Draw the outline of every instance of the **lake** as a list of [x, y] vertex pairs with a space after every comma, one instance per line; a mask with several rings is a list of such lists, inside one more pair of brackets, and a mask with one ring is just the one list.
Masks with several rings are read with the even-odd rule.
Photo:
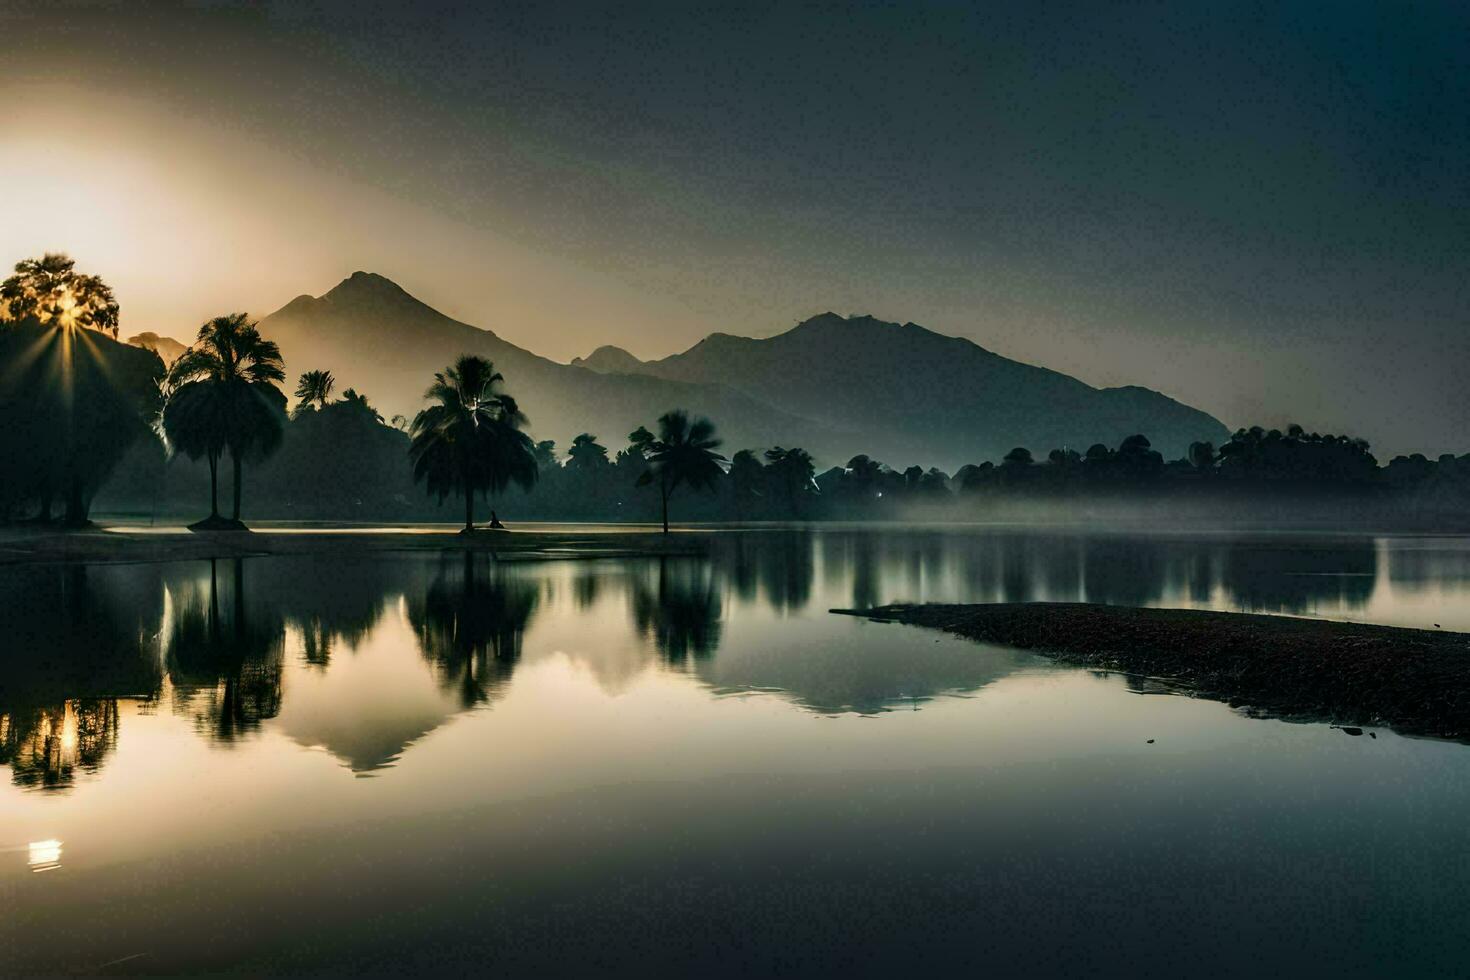
[[0, 566], [0, 972], [524, 971], [609, 975], [947, 971], [1044, 974], [1459, 973], [1470, 950], [1470, 747], [1244, 716], [1219, 703], [1169, 694], [1147, 681], [1063, 667], [1029, 654], [827, 612], [894, 601], [1070, 600], [1252, 611], [1470, 631], [1470, 538], [1331, 535], [1085, 535], [1058, 529], [838, 528], [719, 532], [707, 558], [500, 561], [457, 553], [374, 554], [351, 562], [298, 556], [132, 565]]

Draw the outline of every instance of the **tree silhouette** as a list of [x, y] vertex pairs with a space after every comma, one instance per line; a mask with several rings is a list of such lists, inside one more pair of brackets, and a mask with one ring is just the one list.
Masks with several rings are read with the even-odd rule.
[[554, 440], [542, 440], [535, 443], [532, 451], [538, 473], [548, 472], [559, 467], [559, 463], [557, 459]]
[[584, 432], [574, 438], [568, 453], [568, 467], [575, 471], [584, 472], [597, 472], [609, 464], [607, 449], [596, 441], [598, 436]]
[[355, 414], [380, 424], [384, 421], [381, 413], [372, 407], [366, 396], [358, 392], [353, 388], [348, 388], [343, 392], [342, 403], [350, 414]]
[[1002, 465], [1011, 468], [1024, 468], [1033, 465], [1033, 456], [1029, 449], [1022, 447], [1016, 447], [1009, 451], [1002, 460]]
[[124, 345], [96, 332], [52, 324], [42, 325], [33, 318], [0, 329], [0, 519], [34, 508], [38, 520], [50, 522], [55, 502], [63, 503], [63, 520], [68, 527], [87, 524], [92, 500], [131, 446], [148, 434], [158, 406], [158, 382], [164, 365], [153, 352]]
[[335, 385], [335, 379], [329, 370], [311, 370], [300, 375], [295, 395], [300, 401], [296, 409], [297, 414], [312, 406], [318, 409], [325, 407]]
[[244, 457], [264, 458], [276, 449], [282, 440], [286, 399], [276, 383], [284, 380], [283, 362], [276, 343], [264, 339], [245, 313], [236, 313], [210, 319], [200, 329], [196, 342], [176, 361], [168, 373], [161, 427], [171, 447], [192, 459], [206, 458], [210, 470], [211, 514], [199, 527], [224, 526], [217, 509], [218, 460], [228, 450], [233, 464], [233, 506], [230, 526], [239, 527]]
[[142, 434], [157, 411], [157, 381], [164, 369], [156, 354], [116, 342], [118, 308], [109, 288], [97, 277], [77, 274], [71, 259], [57, 253], [17, 263], [16, 274], [0, 284], [0, 513], [37, 504], [41, 521], [50, 521], [54, 499], [62, 498], [66, 525], [86, 525], [93, 496], [129, 447]]
[[532, 441], [520, 428], [526, 421], [511, 395], [496, 390], [503, 378], [488, 360], [467, 354], [438, 374], [424, 397], [436, 403], [418, 413], [412, 425], [410, 451], [415, 482], [424, 482], [429, 493], [441, 501], [453, 492], [465, 495], [465, 533], [472, 532], [474, 525], [473, 497], [477, 493], [501, 493], [512, 481], [528, 489], [535, 484], [538, 474]]
[[740, 450], [732, 457], [729, 473], [730, 485], [737, 517], [745, 518], [764, 496], [765, 476], [765, 467], [755, 453], [749, 450]]
[[116, 340], [118, 333], [119, 307], [109, 286], [99, 277], [76, 272], [74, 260], [62, 253], [47, 253], [40, 259], [25, 259], [15, 265], [13, 275], [0, 284], [0, 322], [33, 319], [44, 325], [67, 327], [83, 327], [109, 334]]
[[812, 456], [803, 449], [797, 448], [785, 449], [777, 445], [764, 454], [767, 461], [766, 474], [785, 503], [788, 514], [795, 515], [800, 508], [798, 501], [817, 490], [813, 480], [815, 469]]
[[[658, 421], [659, 435], [655, 439], [641, 427], [631, 437], [632, 442], [643, 449], [648, 468], [639, 478], [638, 486], [656, 484], [660, 490], [663, 533], [668, 534], [668, 500], [682, 482], [697, 490], [713, 489], [724, 474], [722, 464], [726, 458], [715, 451], [722, 441], [714, 437], [715, 426], [708, 419], [700, 418], [692, 422], [682, 409], [665, 413]], [[640, 434], [649, 438], [640, 439]]]

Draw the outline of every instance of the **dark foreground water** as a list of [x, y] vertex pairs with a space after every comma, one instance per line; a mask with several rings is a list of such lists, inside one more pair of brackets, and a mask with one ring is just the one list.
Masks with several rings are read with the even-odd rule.
[[0, 973], [366, 970], [609, 974], [956, 971], [996, 974], [1459, 974], [1470, 952], [1470, 747], [1238, 716], [1226, 707], [924, 631], [830, 615], [827, 608], [906, 600], [1065, 599], [1254, 610], [1470, 631], [1470, 541], [1456, 538], [1128, 537], [1029, 532], [837, 531], [724, 533], [710, 559], [500, 563], [454, 555], [377, 556], [348, 564], [298, 557], [111, 567], [0, 568]]

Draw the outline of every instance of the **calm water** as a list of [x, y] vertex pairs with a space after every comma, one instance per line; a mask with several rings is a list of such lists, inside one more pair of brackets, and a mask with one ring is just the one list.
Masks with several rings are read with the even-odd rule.
[[1227, 707], [929, 632], [829, 615], [827, 609], [900, 600], [1067, 599], [1264, 611], [1470, 631], [1470, 539], [1078, 536], [1052, 532], [834, 531], [725, 533], [710, 559], [508, 562], [411, 553], [344, 564], [299, 557], [131, 566], [0, 568], [0, 972], [76, 972], [457, 970], [627, 974], [969, 969], [993, 973], [1458, 973], [1470, 950], [1470, 747], [1238, 716]]

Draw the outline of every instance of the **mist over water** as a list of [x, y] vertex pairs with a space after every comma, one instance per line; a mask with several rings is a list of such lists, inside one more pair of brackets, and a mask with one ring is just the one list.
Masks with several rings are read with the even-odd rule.
[[1470, 539], [1334, 535], [1086, 535], [1041, 529], [842, 528], [741, 530], [713, 535], [709, 557], [518, 561], [462, 553], [281, 557], [112, 566], [0, 566], [0, 589], [28, 600], [0, 610], [0, 892], [9, 907], [0, 936], [14, 969], [157, 971], [518, 967], [558, 972], [763, 971], [837, 965], [858, 972], [915, 967], [1241, 973], [1245, 948], [1284, 969], [1446, 968], [1465, 952], [1453, 938], [1423, 944], [1419, 922], [1445, 937], [1465, 935], [1470, 849], [1458, 827], [1470, 797], [1470, 755], [1459, 745], [1244, 717], [1219, 703], [1164, 695], [1148, 681], [1061, 667], [1041, 658], [930, 632], [829, 614], [827, 609], [906, 601], [1082, 601], [1234, 609], [1470, 631]]

